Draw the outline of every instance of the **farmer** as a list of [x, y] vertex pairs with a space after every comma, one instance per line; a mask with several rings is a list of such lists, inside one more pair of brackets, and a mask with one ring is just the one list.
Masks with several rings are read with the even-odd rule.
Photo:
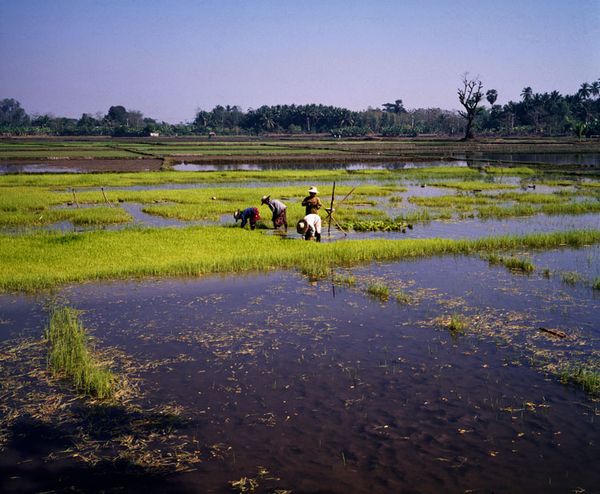
[[261, 219], [258, 208], [253, 207], [249, 207], [241, 211], [238, 208], [233, 215], [237, 224], [237, 221], [241, 219], [241, 228], [244, 228], [249, 221], [251, 230], [254, 230], [256, 225], [257, 221]]
[[261, 204], [266, 204], [272, 212], [272, 220], [274, 228], [276, 229], [282, 226], [284, 226], [286, 233], [288, 226], [286, 214], [287, 207], [284, 203], [279, 200], [275, 199], [271, 199], [270, 196], [263, 196], [261, 199]]
[[305, 215], [314, 214], [318, 214], [318, 210], [323, 206], [319, 197], [317, 197], [318, 191], [316, 187], [312, 186], [308, 191], [310, 196], [305, 197], [302, 202], [302, 206], [305, 206]]
[[312, 213], [307, 215], [297, 223], [297, 232], [304, 236], [304, 240], [310, 240], [314, 237], [318, 243], [321, 241], [321, 217], [317, 214]]

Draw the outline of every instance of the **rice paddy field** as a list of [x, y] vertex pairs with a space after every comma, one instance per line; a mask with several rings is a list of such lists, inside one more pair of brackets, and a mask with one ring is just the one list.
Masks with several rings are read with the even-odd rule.
[[[0, 492], [202, 492], [223, 493], [598, 492], [600, 445], [600, 151], [592, 141], [486, 141], [465, 145], [444, 141], [226, 140], [61, 140], [23, 140], [1, 141], [0, 145]], [[335, 182], [332, 227], [323, 208], [323, 241], [306, 243], [295, 229], [309, 185], [317, 187], [325, 207], [330, 207]], [[274, 230], [263, 194], [287, 203], [288, 231]], [[262, 214], [256, 229], [240, 228], [233, 211], [256, 206]]]

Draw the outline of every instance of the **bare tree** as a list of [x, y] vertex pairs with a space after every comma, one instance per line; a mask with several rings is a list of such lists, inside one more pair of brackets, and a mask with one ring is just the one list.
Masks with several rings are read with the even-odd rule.
[[474, 120], [477, 115], [482, 109], [479, 105], [483, 97], [483, 91], [482, 93], [483, 83], [476, 77], [472, 79], [468, 79], [468, 73], [465, 73], [462, 78], [463, 87], [458, 89], [458, 95], [460, 103], [465, 109], [465, 111], [459, 111], [459, 113], [467, 122], [464, 140], [468, 140], [474, 138], [473, 130], [472, 129]]

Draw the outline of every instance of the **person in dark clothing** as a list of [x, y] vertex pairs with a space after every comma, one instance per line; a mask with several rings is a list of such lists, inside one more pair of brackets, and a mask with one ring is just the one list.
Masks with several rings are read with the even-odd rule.
[[287, 211], [287, 207], [283, 202], [276, 199], [271, 199], [270, 196], [263, 196], [261, 199], [261, 204], [266, 204], [272, 212], [272, 220], [275, 230], [283, 225], [286, 232], [288, 227], [286, 212]]
[[319, 197], [317, 197], [318, 192], [317, 188], [313, 186], [309, 190], [309, 196], [305, 197], [302, 202], [302, 206], [305, 206], [305, 215], [312, 214], [318, 214], [318, 210], [322, 207], [322, 203]]
[[258, 208], [253, 207], [249, 207], [241, 211], [239, 209], [235, 211], [234, 215], [233, 215], [236, 221], [241, 220], [241, 228], [245, 227], [248, 222], [252, 231], [254, 230], [257, 222], [261, 219], [260, 214]]

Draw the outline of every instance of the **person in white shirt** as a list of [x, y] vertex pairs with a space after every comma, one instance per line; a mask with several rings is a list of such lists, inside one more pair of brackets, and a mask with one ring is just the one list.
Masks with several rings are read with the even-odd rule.
[[301, 220], [297, 223], [297, 232], [302, 235], [303, 235], [305, 240], [310, 240], [314, 237], [318, 243], [321, 241], [321, 217], [317, 214], [312, 213], [307, 215]]

